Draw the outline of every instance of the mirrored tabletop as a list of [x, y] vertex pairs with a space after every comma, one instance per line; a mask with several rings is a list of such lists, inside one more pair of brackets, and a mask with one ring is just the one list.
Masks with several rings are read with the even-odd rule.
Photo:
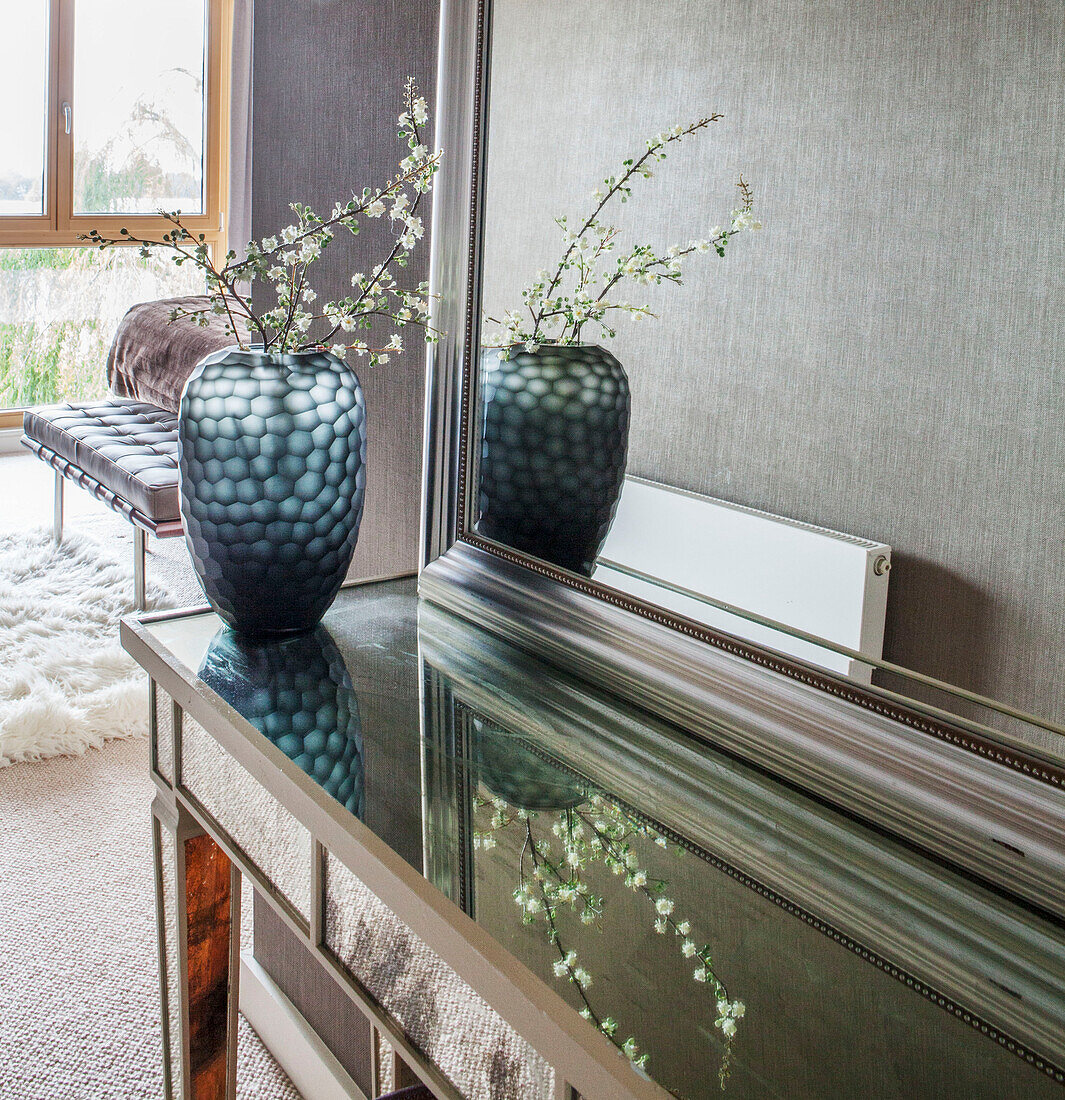
[[[334, 801], [339, 821], [361, 822], [580, 1015], [665, 1090], [679, 1097], [892, 1097], [1061, 1097], [1065, 1062], [1065, 929], [1053, 919], [781, 781], [635, 709], [419, 598], [413, 578], [345, 589], [317, 631], [284, 641], [259, 643], [234, 634], [210, 611], [154, 618], [140, 628], [152, 650], [206, 698], [221, 700], [245, 721], [233, 722], [252, 749], [272, 742]], [[204, 765], [202, 783], [214, 776], [236, 832], [252, 808], [215, 768]], [[297, 912], [310, 885], [289, 890]], [[326, 901], [327, 924], [343, 907]]]

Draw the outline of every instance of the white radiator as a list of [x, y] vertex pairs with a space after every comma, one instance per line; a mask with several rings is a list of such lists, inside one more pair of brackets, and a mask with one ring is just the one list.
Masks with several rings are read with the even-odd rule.
[[[872, 666], [713, 606], [697, 598], [703, 595], [878, 659], [882, 653], [891, 551], [890, 546], [627, 476], [612, 529], [603, 548], [593, 579], [707, 625], [868, 683]], [[629, 574], [624, 569], [661, 579], [658, 584]]]

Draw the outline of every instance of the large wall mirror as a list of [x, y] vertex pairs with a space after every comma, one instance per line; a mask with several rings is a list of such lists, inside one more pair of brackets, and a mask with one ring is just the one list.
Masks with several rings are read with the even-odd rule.
[[[477, 298], [470, 306], [460, 538], [607, 600], [775, 654], [885, 698], [889, 692], [991, 727], [1047, 760], [1065, 761], [1065, 571], [1060, 550], [1065, 521], [1065, 288], [1061, 260], [1065, 214], [1065, 29], [1056, 6], [1028, 0], [912, 5], [656, 0], [494, 0], [484, 5], [474, 239]], [[722, 116], [674, 140], [675, 128]]]

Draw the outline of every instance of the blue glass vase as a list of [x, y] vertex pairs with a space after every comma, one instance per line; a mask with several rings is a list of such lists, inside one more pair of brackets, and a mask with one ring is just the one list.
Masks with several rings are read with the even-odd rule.
[[209, 354], [197, 365], [182, 391], [178, 418], [180, 505], [188, 548], [205, 594], [213, 608], [230, 627], [256, 637], [284, 636], [312, 630], [334, 600], [345, 577], [356, 546], [364, 503], [366, 454], [365, 405], [360, 383], [351, 369], [327, 352], [278, 353], [230, 348]]
[[620, 363], [608, 350], [592, 345], [553, 346], [546, 344], [531, 352], [516, 344], [504, 359], [498, 349], [485, 350], [482, 355], [483, 417], [478, 489], [479, 513], [476, 530], [485, 537], [568, 570], [590, 576], [614, 517], [626, 469], [630, 405], [628, 379]]

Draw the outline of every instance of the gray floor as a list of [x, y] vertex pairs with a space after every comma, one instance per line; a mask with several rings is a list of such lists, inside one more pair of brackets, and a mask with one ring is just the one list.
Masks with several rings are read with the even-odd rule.
[[[153, 787], [148, 774], [146, 741], [118, 741], [78, 758], [64, 757], [0, 769], [0, 908], [0, 1096], [7, 1100], [84, 1100], [88, 1097], [155, 1100], [163, 1094], [149, 812]], [[0, 456], [0, 532], [51, 526], [54, 478], [51, 469], [28, 453]], [[132, 530], [129, 524], [84, 491], [69, 486], [65, 495], [65, 529], [87, 535], [129, 561], [132, 594]], [[296, 1090], [242, 1018], [237, 1094], [246, 1100], [299, 1100]], [[168, 590], [177, 606], [197, 606], [205, 603], [181, 539], [149, 540], [148, 575]], [[250, 944], [250, 923], [241, 928], [246, 949]]]

